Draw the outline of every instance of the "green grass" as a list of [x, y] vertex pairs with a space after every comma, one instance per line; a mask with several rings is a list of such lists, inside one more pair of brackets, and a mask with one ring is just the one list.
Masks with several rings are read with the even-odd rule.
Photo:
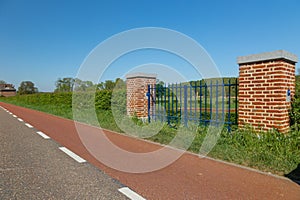
[[[287, 134], [281, 134], [275, 131], [271, 131], [266, 133], [262, 133], [254, 132], [250, 128], [243, 130], [235, 130], [229, 133], [226, 129], [222, 131], [217, 143], [207, 156], [258, 169], [263, 171], [270, 172], [280, 175], [287, 173], [294, 169], [300, 161], [300, 131], [294, 131]], [[137, 126], [136, 128], [132, 127], [126, 127], [132, 131], [132, 135], [138, 134], [134, 132], [148, 132], [155, 129], [155, 126], [161, 127], [160, 131], [147, 139], [162, 144], [169, 144], [178, 133], [179, 128], [184, 133], [178, 141], [174, 143], [174, 146], [180, 148], [184, 146], [188, 143], [184, 134], [193, 134], [195, 137], [188, 150], [195, 153], [199, 153], [200, 148], [207, 133], [206, 127], [198, 127], [191, 125], [187, 129], [175, 124], [172, 128], [166, 124], [158, 123], [152, 123], [148, 125], [143, 123], [137, 118], [127, 119], [133, 121]], [[72, 93], [62, 93], [50, 94], [44, 94], [26, 95], [7, 98], [0, 98], [1, 101], [41, 111], [66, 118], [73, 119], [71, 100]], [[119, 132], [123, 132], [118, 126], [115, 121], [111, 109], [103, 110], [97, 109], [96, 111], [98, 122], [93, 121], [87, 116], [80, 116], [81, 121], [94, 125], [99, 125], [104, 128]]]
[[274, 173], [281, 175], [290, 172], [300, 161], [300, 132], [292, 132], [286, 135], [273, 131], [265, 133], [261, 133], [255, 134], [250, 130], [238, 130], [232, 133], [229, 133], [225, 131], [222, 132], [221, 137], [214, 149], [209, 153], [212, 157], [247, 166]]

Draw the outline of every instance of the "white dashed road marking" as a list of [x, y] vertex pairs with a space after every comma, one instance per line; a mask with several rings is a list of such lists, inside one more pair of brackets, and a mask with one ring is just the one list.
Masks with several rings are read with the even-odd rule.
[[24, 124], [29, 128], [33, 128], [33, 126], [27, 123]]
[[68, 149], [64, 147], [59, 147], [59, 149], [68, 155], [75, 160], [80, 163], [86, 162], [86, 160], [85, 160], [77, 155], [77, 154], [74, 153]]
[[120, 190], [118, 191], [122, 193], [130, 199], [133, 200], [147, 200], [141, 196], [133, 191], [127, 187], [124, 187], [117, 190]]
[[40, 131], [35, 132], [45, 139], [49, 139], [51, 138], [42, 132]]
[[[147, 200], [141, 196], [127, 187], [123, 187], [123, 188], [118, 189], [118, 191], [125, 195], [127, 197], [132, 200]], [[79, 156], [68, 149], [64, 147], [59, 147], [59, 149], [75, 160], [80, 163], [83, 163], [87, 161], [85, 160]], [[17, 118], [18, 121], [23, 122], [23, 119], [19, 118], [15, 115], [6, 109], [1, 106], [0, 107], [1, 108], [5, 111], [11, 115], [15, 118]], [[49, 139], [51, 138], [42, 132], [40, 131], [35, 132], [45, 139]], [[31, 124], [27, 123], [24, 124], [29, 128], [33, 128], [33, 126]]]

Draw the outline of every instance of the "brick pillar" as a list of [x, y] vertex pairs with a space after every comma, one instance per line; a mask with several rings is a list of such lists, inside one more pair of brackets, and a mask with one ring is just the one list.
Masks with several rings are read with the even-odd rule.
[[126, 76], [127, 96], [127, 115], [132, 116], [136, 113], [137, 117], [142, 118], [148, 117], [148, 98], [146, 95], [148, 91], [148, 86], [149, 84], [153, 86], [156, 82], [156, 76], [155, 74], [135, 73], [133, 74], [129, 74]]
[[292, 98], [295, 91], [295, 65], [298, 60], [297, 56], [288, 52], [283, 50], [278, 51], [239, 57], [237, 59], [239, 66], [239, 104], [238, 108], [239, 118], [239, 127], [242, 127], [246, 124], [250, 125], [256, 129], [261, 130], [269, 130], [274, 128], [284, 133], [289, 130], [289, 111], [291, 103], [289, 101], [287, 97], [287, 91], [289, 90]]

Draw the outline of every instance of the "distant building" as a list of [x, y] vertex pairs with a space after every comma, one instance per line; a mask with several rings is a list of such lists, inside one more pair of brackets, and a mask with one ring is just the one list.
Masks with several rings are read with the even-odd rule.
[[15, 96], [16, 94], [16, 88], [15, 90], [14, 85], [10, 84], [0, 84], [0, 96], [8, 97], [11, 96]]

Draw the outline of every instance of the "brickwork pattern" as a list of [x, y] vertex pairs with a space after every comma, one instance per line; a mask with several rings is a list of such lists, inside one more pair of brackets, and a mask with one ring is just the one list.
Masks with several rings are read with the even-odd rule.
[[127, 115], [132, 116], [136, 115], [137, 117], [142, 118], [147, 117], [148, 115], [148, 99], [146, 95], [148, 91], [148, 86], [149, 84], [153, 86], [156, 82], [156, 78], [146, 77], [129, 77], [131, 78], [127, 78], [126, 82], [127, 88]]
[[282, 132], [286, 132], [289, 128], [289, 115], [290, 103], [286, 101], [287, 90], [290, 89], [292, 98], [295, 91], [295, 63], [289, 61], [284, 59], [279, 59], [277, 60], [263, 61], [259, 62], [240, 64], [239, 67], [239, 90], [238, 94], [239, 100], [239, 107], [238, 111], [239, 119], [239, 126], [242, 127], [247, 124], [252, 126], [256, 129], [265, 130], [269, 130], [274, 128]]

